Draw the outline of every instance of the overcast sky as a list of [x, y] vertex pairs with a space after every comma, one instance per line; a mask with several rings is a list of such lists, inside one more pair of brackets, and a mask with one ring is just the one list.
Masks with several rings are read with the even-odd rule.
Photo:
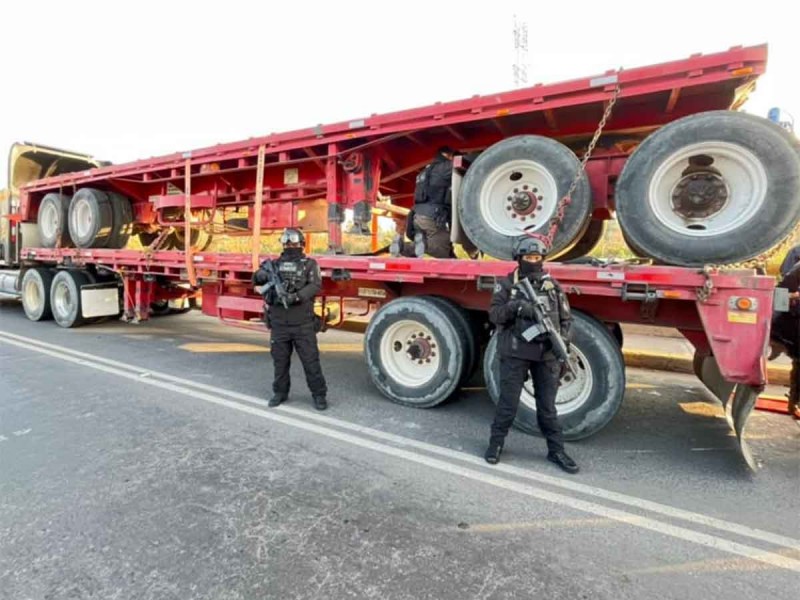
[[[324, 123], [513, 88], [513, 15], [529, 24], [528, 81], [546, 83], [599, 73], [609, 68], [639, 66], [742, 45], [770, 43], [768, 71], [747, 110], [765, 116], [769, 107], [779, 105], [800, 119], [800, 38], [797, 19], [772, 1], [734, 3], [729, 1], [611, 2], [425, 1], [246, 2], [237, 0], [37, 1], [0, 3], [2, 74], [0, 98], [0, 152], [4, 154], [12, 142], [25, 140], [81, 151], [119, 162]], [[0, 188], [8, 174], [0, 170]]]

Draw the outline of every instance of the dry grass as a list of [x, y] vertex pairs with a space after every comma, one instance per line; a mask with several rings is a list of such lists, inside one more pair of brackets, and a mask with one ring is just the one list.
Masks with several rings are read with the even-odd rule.
[[[614, 220], [607, 222], [606, 232], [602, 240], [590, 254], [593, 258], [626, 259], [636, 257], [624, 242], [618, 223]], [[208, 252], [250, 253], [252, 247], [252, 239], [250, 235], [238, 236], [218, 236], [214, 238]], [[345, 233], [342, 238], [346, 254], [365, 254], [371, 251], [371, 236]], [[772, 275], [778, 275], [780, 265], [789, 249], [800, 242], [800, 234], [796, 234], [767, 264], [767, 272]], [[280, 252], [279, 233], [262, 235], [259, 251], [263, 254]], [[311, 250], [313, 254], [322, 254], [327, 251], [328, 237], [327, 233], [315, 233], [312, 237], [312, 246]], [[394, 235], [394, 230], [390, 228], [382, 228], [379, 232], [379, 249], [388, 246]], [[131, 249], [141, 249], [138, 239], [134, 236], [129, 244]], [[459, 258], [467, 258], [467, 254], [458, 245], [454, 251]], [[345, 223], [344, 230], [348, 232], [350, 224]]]

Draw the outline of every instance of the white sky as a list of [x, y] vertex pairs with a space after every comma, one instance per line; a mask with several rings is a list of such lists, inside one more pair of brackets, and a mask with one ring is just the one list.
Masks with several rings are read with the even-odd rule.
[[[14, 141], [31, 141], [83, 152], [120, 162], [286, 130], [513, 88], [513, 14], [529, 25], [528, 81], [545, 83], [600, 73], [609, 68], [632, 67], [726, 49], [732, 45], [771, 44], [768, 69], [746, 110], [765, 117], [770, 106], [781, 106], [800, 120], [800, 38], [797, 19], [773, 0], [751, 3], [711, 0], [686, 2], [570, 1], [424, 1], [408, 0], [267, 2], [230, 0], [41, 1], [0, 2], [0, 56], [3, 62], [0, 97], [0, 158]], [[0, 187], [5, 185], [7, 173], [1, 168]]]

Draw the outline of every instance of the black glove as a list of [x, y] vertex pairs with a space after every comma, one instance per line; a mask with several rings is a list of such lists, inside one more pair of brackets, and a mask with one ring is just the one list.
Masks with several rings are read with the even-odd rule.
[[536, 315], [533, 304], [523, 301], [519, 309], [518, 310], [518, 314], [521, 318], [531, 320], [535, 319]]
[[509, 311], [515, 315], [513, 316], [517, 316], [521, 307], [523, 306], [524, 302], [521, 300], [510, 300], [506, 305]]
[[267, 283], [269, 278], [268, 274], [264, 270], [260, 269], [254, 273], [252, 280], [255, 285], [261, 286]]

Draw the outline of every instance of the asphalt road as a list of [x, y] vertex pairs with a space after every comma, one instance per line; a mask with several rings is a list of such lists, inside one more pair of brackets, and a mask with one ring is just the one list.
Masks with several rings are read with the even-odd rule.
[[788, 418], [760, 412], [751, 418], [748, 438], [761, 467], [752, 474], [744, 464], [717, 402], [690, 376], [629, 370], [627, 398], [618, 416], [602, 433], [568, 447], [583, 469], [577, 477], [566, 476], [545, 460], [543, 441], [515, 432], [509, 437], [501, 464], [493, 469], [481, 460], [494, 407], [479, 383], [452, 403], [430, 410], [405, 409], [384, 399], [369, 382], [358, 334], [329, 332], [320, 336], [332, 407], [322, 415], [313, 410], [300, 367], [295, 359], [291, 401], [277, 409], [265, 408], [272, 375], [265, 335], [226, 327], [199, 315], [171, 316], [137, 326], [113, 322], [72, 330], [26, 321], [18, 304], [0, 303], [0, 599], [87, 598], [185, 599], [190, 598], [659, 598], [746, 599], [797, 598], [800, 569], [800, 428]]

